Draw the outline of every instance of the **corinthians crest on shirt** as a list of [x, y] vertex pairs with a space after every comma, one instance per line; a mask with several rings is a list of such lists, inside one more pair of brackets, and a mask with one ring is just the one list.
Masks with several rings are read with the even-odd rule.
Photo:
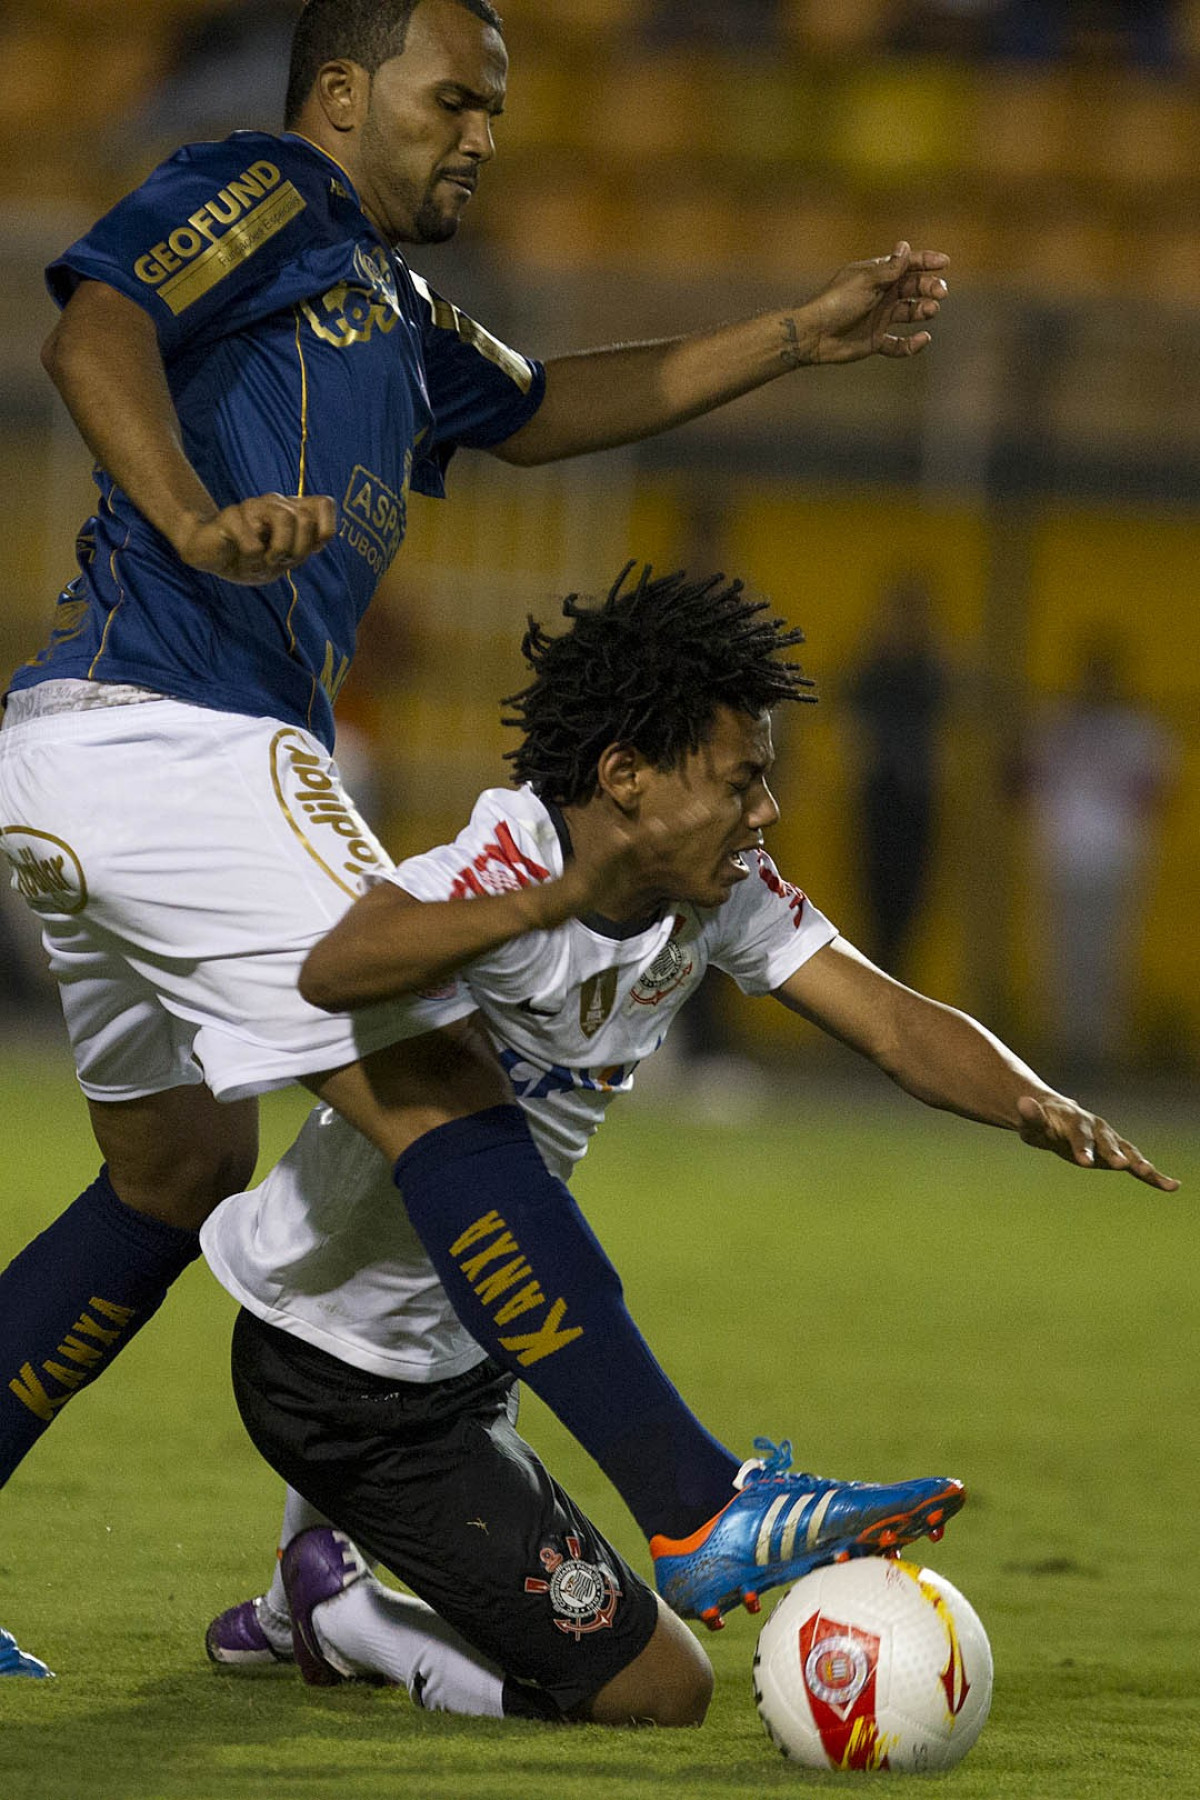
[[647, 968], [640, 975], [630, 991], [630, 1004], [641, 1006], [656, 1006], [667, 996], [679, 988], [692, 972], [695, 960], [689, 949], [679, 941], [685, 921], [682, 916], [676, 916], [670, 939]]
[[543, 1546], [538, 1557], [546, 1576], [524, 1578], [525, 1593], [546, 1593], [555, 1614], [555, 1627], [579, 1641], [582, 1636], [610, 1627], [622, 1592], [611, 1571], [604, 1565], [583, 1560], [581, 1540], [569, 1534], [564, 1540], [567, 1556], [550, 1545]]

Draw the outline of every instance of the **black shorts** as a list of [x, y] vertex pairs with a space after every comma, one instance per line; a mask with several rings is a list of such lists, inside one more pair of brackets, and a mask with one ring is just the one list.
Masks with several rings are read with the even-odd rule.
[[658, 1621], [657, 1599], [552, 1478], [509, 1419], [514, 1378], [490, 1360], [455, 1378], [429, 1384], [401, 1383], [361, 1370], [242, 1311], [235, 1324], [232, 1353], [233, 1386], [241, 1415], [255, 1447], [286, 1481], [431, 1606], [509, 1676], [505, 1709], [545, 1716], [572, 1714], [646, 1648]]

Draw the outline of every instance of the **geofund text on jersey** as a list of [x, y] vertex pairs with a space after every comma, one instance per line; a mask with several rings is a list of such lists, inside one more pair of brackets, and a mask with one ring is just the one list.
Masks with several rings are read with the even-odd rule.
[[291, 181], [283, 182], [281, 170], [270, 161], [260, 160], [251, 165], [134, 262], [134, 271], [141, 282], [155, 289], [174, 313], [178, 315], [263, 245], [307, 205]]

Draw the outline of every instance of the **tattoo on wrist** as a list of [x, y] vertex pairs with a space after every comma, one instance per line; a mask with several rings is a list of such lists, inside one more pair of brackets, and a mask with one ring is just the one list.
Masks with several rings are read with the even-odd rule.
[[782, 320], [784, 342], [780, 352], [780, 359], [787, 368], [798, 368], [804, 365], [805, 359], [801, 349], [799, 336], [795, 320], [791, 315]]

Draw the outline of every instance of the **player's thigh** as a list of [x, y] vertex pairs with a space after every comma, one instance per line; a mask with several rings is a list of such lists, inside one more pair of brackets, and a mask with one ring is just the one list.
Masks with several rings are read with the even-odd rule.
[[[69, 957], [85, 939], [116, 954], [177, 1024], [201, 1078], [220, 1099], [238, 1099], [355, 1062], [393, 1041], [462, 1017], [472, 1008], [464, 989], [434, 1000], [366, 1007], [351, 1015], [325, 1013], [303, 1001], [296, 984], [305, 955], [353, 902], [366, 878], [388, 867], [388, 858], [347, 799], [328, 751], [307, 733], [278, 722], [157, 701], [35, 719], [0, 733], [0, 839], [22, 893], [40, 919], [55, 971], [66, 984]], [[84, 1091], [101, 1101], [132, 1098], [162, 1081], [132, 1078], [127, 1066], [123, 1093], [102, 1081]], [[121, 1047], [126, 1066], [133, 1062], [129, 1043]]]
[[258, 1153], [258, 1106], [253, 1098], [222, 1105], [206, 1086], [191, 1084], [121, 1101], [88, 1100], [93, 1131], [119, 1198], [131, 1208], [185, 1229], [197, 1229], [225, 1196], [249, 1186]]
[[94, 1133], [119, 1199], [135, 1209], [190, 1230], [202, 1222], [217, 1201], [248, 1183], [257, 1157], [257, 1109], [253, 1100], [221, 1106], [203, 1083], [203, 1073], [193, 1052], [194, 1030], [167, 1010], [153, 985], [130, 967], [121, 944], [96, 924], [67, 914], [55, 919], [44, 939], [56, 977], [79, 1083], [88, 1104]]
[[[234, 1391], [251, 1439], [275, 1469], [512, 1678], [535, 1687], [565, 1717], [579, 1717], [650, 1646], [661, 1626], [658, 1599], [565, 1493], [514, 1429], [507, 1411], [512, 1379], [488, 1361], [451, 1380], [428, 1385], [399, 1383], [356, 1369], [243, 1313], [234, 1328]], [[660, 1683], [636, 1716], [652, 1716], [660, 1702], [673, 1642], [670, 1626], [647, 1666]]]
[[343, 1068], [304, 1079], [304, 1084], [365, 1136], [392, 1162], [426, 1132], [450, 1121], [498, 1105], [511, 1104], [514, 1096], [508, 1079], [475, 1014], [417, 1036], [397, 1040]]

